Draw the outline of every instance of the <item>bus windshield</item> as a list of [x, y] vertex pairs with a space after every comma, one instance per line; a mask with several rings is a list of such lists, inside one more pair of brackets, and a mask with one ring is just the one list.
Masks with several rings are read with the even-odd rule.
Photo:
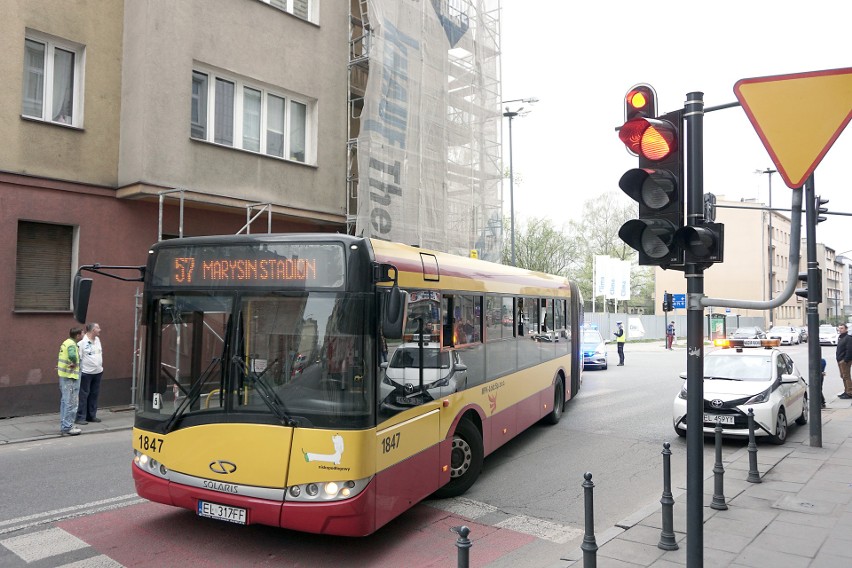
[[368, 295], [336, 292], [294, 292], [246, 293], [212, 292], [170, 294], [154, 299], [149, 310], [148, 367], [143, 371], [137, 393], [137, 414], [140, 419], [152, 421], [151, 427], [166, 432], [182, 426], [222, 421], [239, 422], [273, 423], [323, 428], [364, 428], [374, 423], [373, 386], [363, 378], [372, 364], [366, 355], [373, 344], [366, 335]]

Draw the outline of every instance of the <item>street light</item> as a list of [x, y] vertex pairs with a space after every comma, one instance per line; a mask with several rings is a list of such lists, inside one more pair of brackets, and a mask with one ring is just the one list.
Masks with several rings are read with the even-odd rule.
[[[509, 167], [510, 189], [510, 230], [511, 252], [511, 265], [516, 267], [515, 246], [514, 211], [514, 181], [512, 151], [512, 120], [516, 117], [525, 115], [529, 112], [521, 114], [524, 107], [520, 107], [516, 110], [512, 111], [506, 106], [502, 116], [509, 118]], [[537, 98], [527, 98], [525, 99], [514, 99], [500, 102], [501, 104], [514, 103], [523, 103], [532, 104], [539, 101]]]
[[[768, 174], [768, 195], [769, 219], [768, 223], [769, 233], [769, 296], [770, 303], [773, 299], [774, 277], [774, 250], [772, 242], [773, 236], [773, 229], [772, 218], [773, 214], [772, 207], [772, 175], [778, 171], [767, 167], [765, 170], [755, 170], [755, 173], [764, 174]], [[769, 316], [770, 328], [774, 323], [774, 309], [770, 307]]]

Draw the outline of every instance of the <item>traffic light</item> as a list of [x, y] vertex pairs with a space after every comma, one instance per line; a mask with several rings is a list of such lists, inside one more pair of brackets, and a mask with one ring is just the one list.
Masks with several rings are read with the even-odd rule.
[[673, 306], [673, 294], [669, 293], [664, 293], [662, 307], [662, 312], [668, 312], [673, 311], [674, 307]]
[[[798, 280], [804, 283], [802, 288], [798, 288], [794, 291], [796, 295], [807, 300], [809, 287], [808, 278], [808, 271], [798, 273]], [[817, 268], [816, 271], [816, 282], [813, 284], [816, 291], [815, 298], [816, 303], [822, 303], [822, 278], [821, 269]]]
[[684, 211], [682, 109], [656, 118], [637, 116], [628, 120], [619, 130], [619, 137], [631, 153], [638, 154], [640, 166], [624, 173], [619, 182], [619, 187], [639, 205], [638, 218], [627, 221], [619, 230], [618, 235], [627, 244], [639, 252], [639, 265], [683, 269], [683, 250], [676, 241], [675, 236], [678, 230], [684, 226]]
[[685, 254], [685, 262], [696, 263], [705, 267], [712, 263], [723, 262], [724, 234], [724, 225], [719, 223], [703, 221], [696, 225], [682, 227], [678, 232], [675, 239], [678, 246], [682, 248]]
[[828, 212], [828, 208], [822, 206], [827, 204], [830, 201], [817, 196], [815, 198], [815, 209], [817, 214], [816, 219], [817, 224], [826, 220], [826, 217], [820, 215]]
[[625, 96], [625, 106], [624, 121], [625, 123], [634, 118], [653, 118], [656, 116], [657, 96], [654, 88], [647, 84], [642, 83], [636, 85], [629, 90]]

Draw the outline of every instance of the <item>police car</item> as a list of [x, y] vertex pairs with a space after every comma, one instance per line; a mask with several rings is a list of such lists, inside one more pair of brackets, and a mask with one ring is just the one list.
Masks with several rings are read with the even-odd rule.
[[[808, 422], [808, 407], [807, 384], [790, 357], [776, 346], [780, 343], [777, 339], [761, 341], [763, 349], [743, 349], [743, 340], [717, 340], [716, 345], [722, 347], [706, 354], [704, 362], [703, 432], [708, 435], [713, 434], [717, 423], [721, 424], [723, 436], [748, 436], [748, 409], [754, 409], [755, 436], [768, 438], [771, 443], [783, 444], [787, 438], [789, 421], [793, 420], [801, 426]], [[679, 436], [686, 436], [687, 406], [687, 382], [685, 379], [673, 405], [673, 427]], [[684, 372], [680, 378], [687, 379]]]

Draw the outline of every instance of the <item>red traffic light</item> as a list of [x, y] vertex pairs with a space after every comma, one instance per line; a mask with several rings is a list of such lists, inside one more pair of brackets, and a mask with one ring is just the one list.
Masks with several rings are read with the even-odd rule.
[[678, 149], [677, 144], [678, 135], [675, 126], [668, 121], [644, 118], [634, 118], [626, 122], [619, 131], [619, 137], [630, 152], [652, 161], [659, 161], [666, 158]]

